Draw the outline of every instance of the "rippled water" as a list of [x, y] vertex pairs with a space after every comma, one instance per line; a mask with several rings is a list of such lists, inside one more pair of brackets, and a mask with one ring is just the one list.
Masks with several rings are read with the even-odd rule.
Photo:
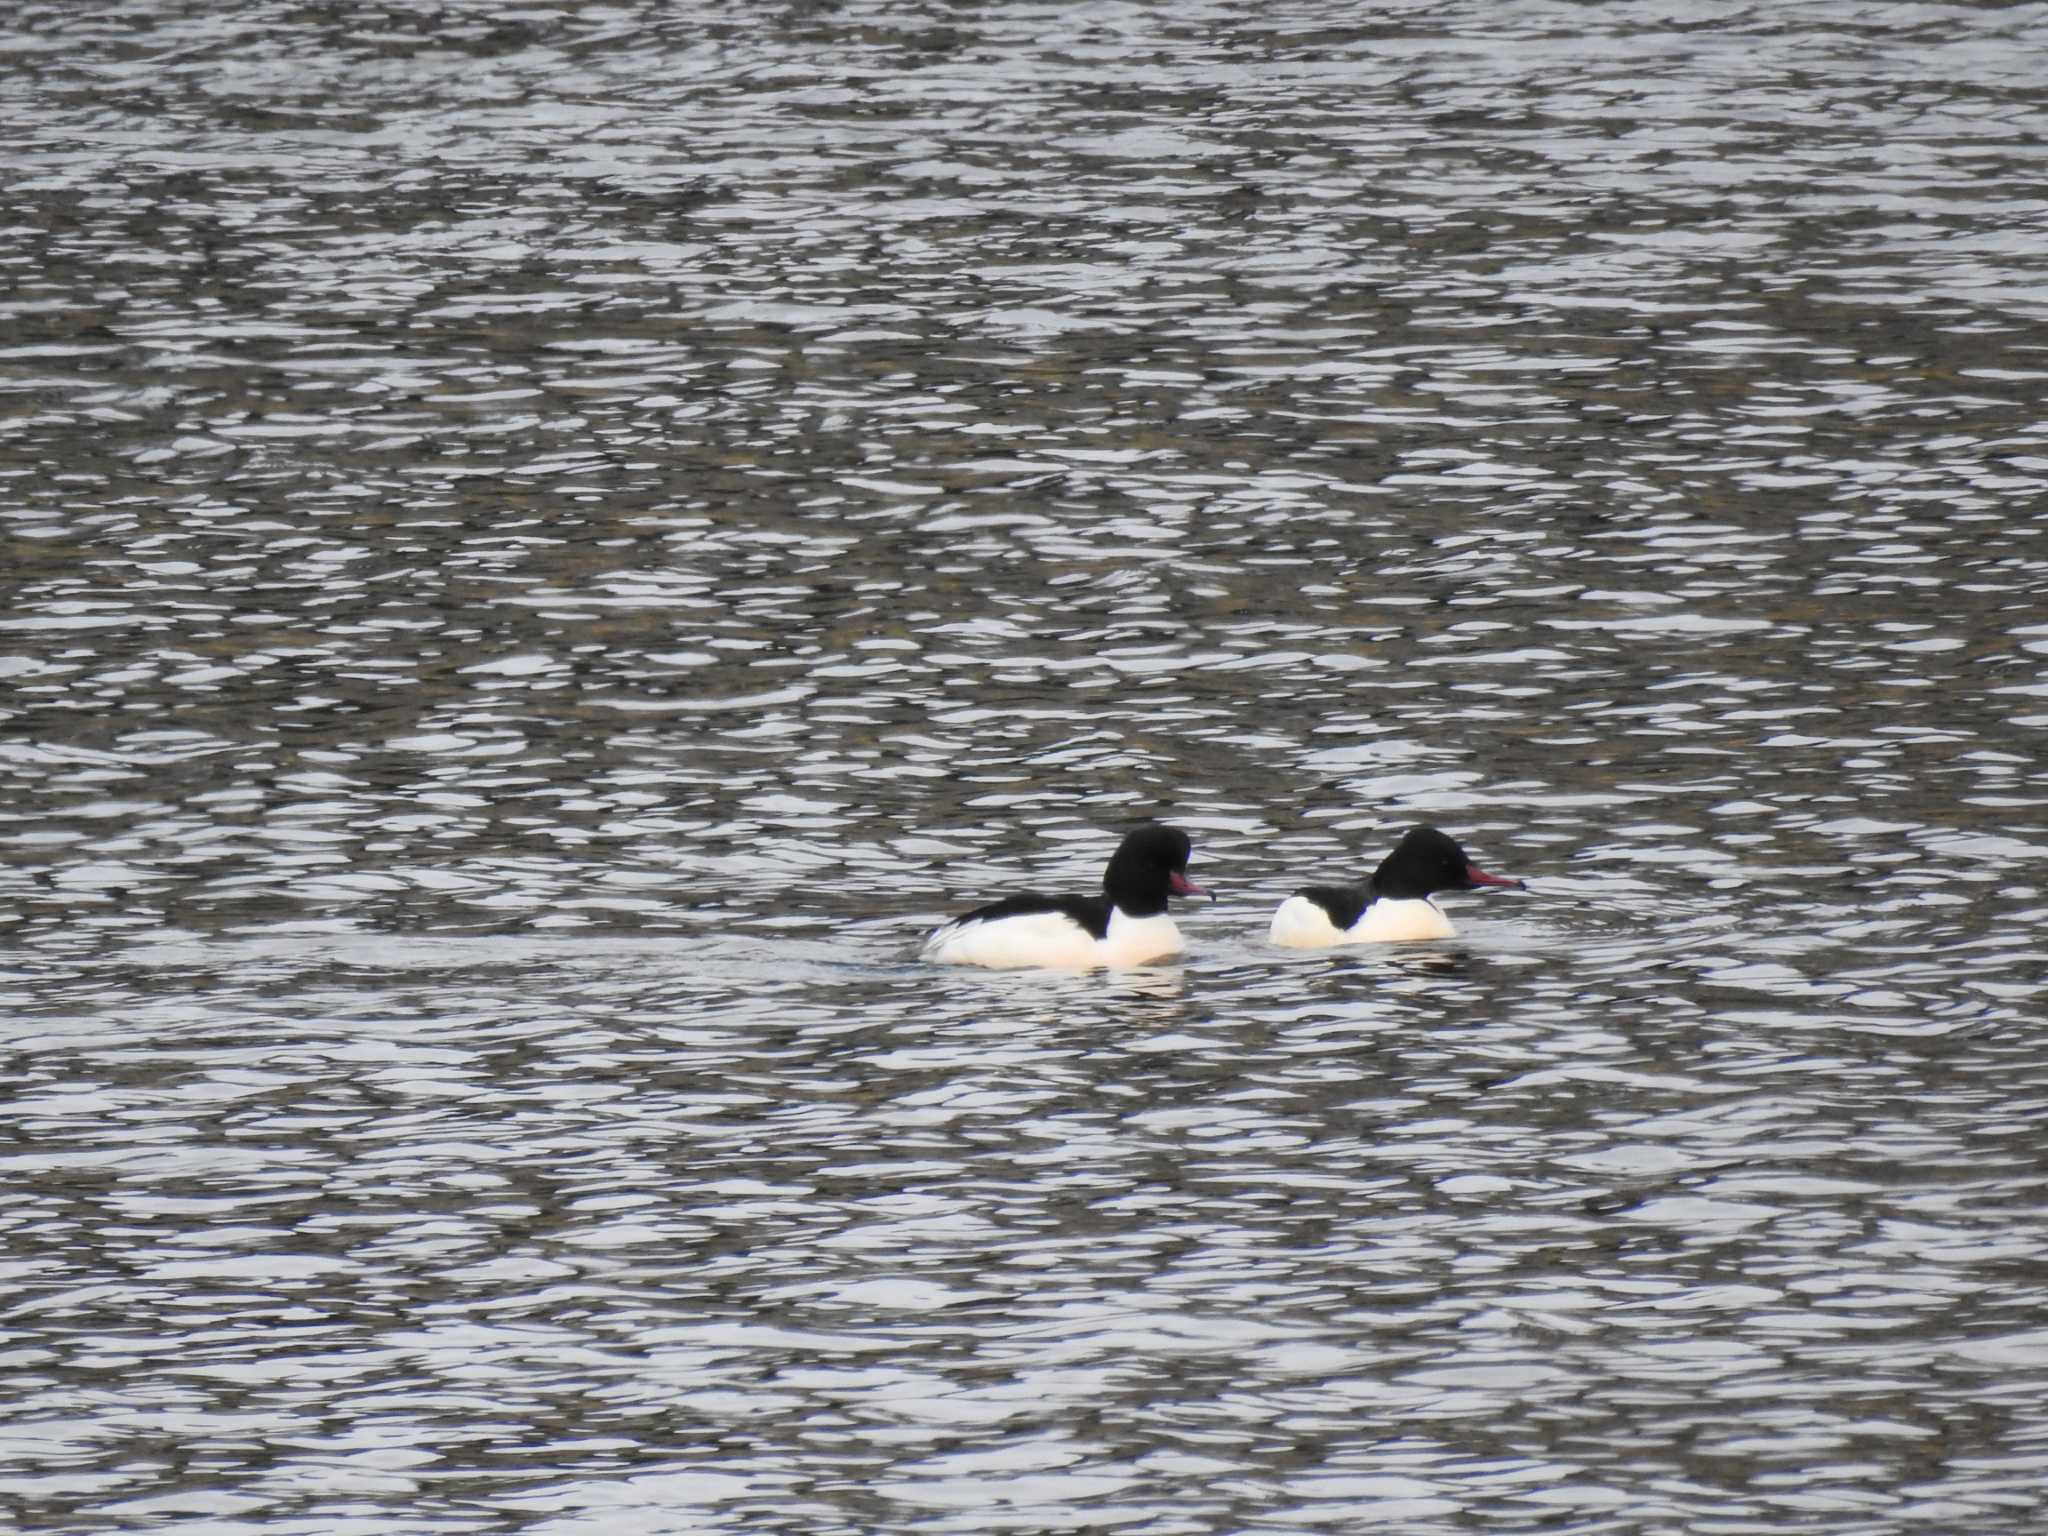
[[[9, 1100], [0, 1150], [0, 1511], [41, 1531], [572, 1532], [2037, 1531], [2048, 1465], [2048, 1069], [2045, 1065], [2048, 381], [2048, 9], [2039, 6], [1047, 5], [197, 7], [135, 1], [0, 15], [0, 570], [0, 1017]], [[1124, 821], [1148, 813], [1188, 826], [1215, 903], [1185, 912], [1186, 963], [1127, 975], [989, 975], [919, 967], [923, 926], [1011, 886], [1089, 887]], [[1414, 820], [1438, 821], [1532, 892], [1456, 902], [1458, 941], [1336, 956], [1265, 948], [1270, 907], [1303, 878], [1358, 875]]]

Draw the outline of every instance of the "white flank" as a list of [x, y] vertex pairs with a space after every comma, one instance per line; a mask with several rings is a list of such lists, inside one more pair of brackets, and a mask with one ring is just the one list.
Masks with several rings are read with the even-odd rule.
[[921, 958], [935, 963], [1004, 968], [1048, 967], [1059, 968], [1085, 968], [1098, 963], [1098, 943], [1085, 929], [1061, 912], [1046, 912], [983, 920], [950, 923], [934, 931], [925, 942]]
[[1350, 929], [1338, 930], [1318, 904], [1299, 895], [1288, 898], [1276, 910], [1269, 933], [1269, 942], [1286, 947], [1315, 948], [1345, 944], [1412, 941], [1453, 937], [1456, 932], [1446, 915], [1430, 899], [1382, 899], [1372, 902]]
[[1323, 907], [1298, 894], [1283, 901], [1274, 914], [1269, 932], [1269, 943], [1287, 947], [1314, 948], [1331, 946], [1345, 941], [1345, 935], [1333, 925]]
[[1036, 913], [988, 920], [950, 923], [934, 931], [926, 940], [920, 956], [928, 962], [1004, 969], [1039, 968], [1077, 969], [1098, 966], [1136, 966], [1180, 952], [1183, 943], [1169, 915], [1134, 919], [1113, 908], [1107, 938], [1099, 941], [1062, 912]]

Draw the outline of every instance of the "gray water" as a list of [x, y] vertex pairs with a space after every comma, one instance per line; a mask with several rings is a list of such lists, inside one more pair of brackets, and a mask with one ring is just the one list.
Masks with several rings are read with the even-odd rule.
[[[2039, 5], [1069, 4], [201, 6], [134, 0], [0, 15], [0, 1031], [0, 1522], [33, 1531], [390, 1532], [2039, 1532], [2048, 1467], [2047, 786], [2048, 10]], [[1184, 964], [1117, 975], [986, 974], [920, 967], [923, 928], [1008, 888], [1089, 889], [1123, 825], [1148, 814], [1187, 826], [1213, 903], [1183, 908]], [[1332, 955], [1268, 950], [1266, 915], [1299, 882], [1360, 875], [1414, 821], [1440, 823], [1531, 891], [1452, 899], [1458, 940]]]

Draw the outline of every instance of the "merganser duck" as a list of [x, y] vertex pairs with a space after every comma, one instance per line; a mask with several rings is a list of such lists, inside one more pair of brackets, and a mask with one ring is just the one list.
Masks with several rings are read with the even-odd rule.
[[1018, 894], [976, 909], [934, 930], [923, 944], [921, 958], [935, 963], [976, 965], [994, 968], [1134, 966], [1170, 957], [1183, 949], [1180, 933], [1167, 911], [1169, 895], [1208, 895], [1184, 876], [1192, 846], [1186, 833], [1171, 826], [1148, 822], [1127, 834], [1106, 866], [1102, 896], [1074, 897]]
[[1434, 827], [1420, 826], [1409, 830], [1368, 880], [1357, 884], [1306, 887], [1281, 903], [1273, 918], [1268, 940], [1274, 944], [1298, 948], [1453, 937], [1455, 931], [1449, 919], [1431, 898], [1433, 892], [1488, 887], [1526, 888], [1522, 881], [1486, 873], [1470, 860], [1456, 841]]

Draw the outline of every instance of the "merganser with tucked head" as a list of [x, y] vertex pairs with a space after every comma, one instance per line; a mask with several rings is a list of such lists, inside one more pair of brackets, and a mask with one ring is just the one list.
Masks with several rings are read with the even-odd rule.
[[1450, 920], [1432, 898], [1435, 892], [1490, 887], [1526, 888], [1520, 880], [1489, 874], [1472, 862], [1455, 840], [1436, 828], [1423, 826], [1410, 829], [1369, 879], [1358, 884], [1310, 886], [1283, 901], [1273, 917], [1268, 939], [1278, 946], [1310, 948], [1347, 944], [1448, 938], [1456, 933]]
[[1127, 834], [1105, 868], [1102, 895], [1085, 897], [1017, 894], [978, 908], [934, 930], [923, 945], [922, 958], [936, 963], [978, 965], [992, 968], [1134, 966], [1170, 957], [1183, 950], [1182, 938], [1167, 909], [1170, 895], [1207, 895], [1185, 877], [1192, 846], [1186, 833], [1171, 826], [1148, 822]]

